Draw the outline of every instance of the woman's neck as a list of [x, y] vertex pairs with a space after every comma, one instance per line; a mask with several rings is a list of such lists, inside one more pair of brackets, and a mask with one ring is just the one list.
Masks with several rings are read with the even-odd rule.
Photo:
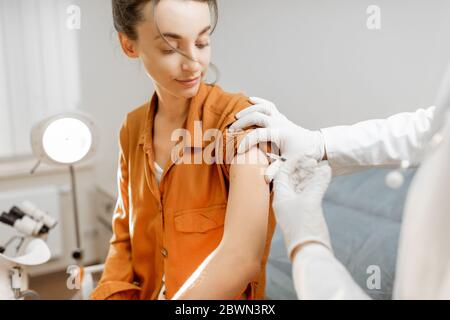
[[156, 88], [156, 90], [158, 97], [158, 103], [157, 116], [161, 119], [163, 119], [172, 123], [183, 123], [186, 119], [189, 111], [190, 99], [176, 97], [169, 93], [163, 89]]

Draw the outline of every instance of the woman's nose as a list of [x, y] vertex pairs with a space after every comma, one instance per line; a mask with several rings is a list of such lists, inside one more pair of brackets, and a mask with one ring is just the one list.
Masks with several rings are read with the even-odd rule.
[[201, 65], [197, 58], [191, 54], [189, 54], [189, 57], [191, 58], [185, 57], [183, 57], [182, 66], [182, 70], [191, 72], [194, 71], [194, 72], [199, 70], [200, 68], [201, 70]]

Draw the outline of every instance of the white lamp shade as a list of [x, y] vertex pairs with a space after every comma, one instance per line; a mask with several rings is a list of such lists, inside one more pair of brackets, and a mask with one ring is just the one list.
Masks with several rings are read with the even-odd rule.
[[42, 161], [50, 164], [67, 165], [72, 165], [84, 160], [94, 153], [96, 142], [96, 135], [94, 123], [86, 115], [77, 113], [64, 113], [46, 119], [37, 124], [33, 129], [31, 133], [31, 141], [34, 154]]

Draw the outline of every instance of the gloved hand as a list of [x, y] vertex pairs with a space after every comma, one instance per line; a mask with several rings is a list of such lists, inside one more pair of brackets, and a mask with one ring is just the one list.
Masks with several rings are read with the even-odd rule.
[[[321, 131], [311, 131], [303, 128], [293, 123], [277, 110], [276, 106], [272, 102], [259, 98], [249, 98], [254, 105], [240, 112], [236, 115], [237, 121], [231, 125], [229, 129], [231, 132], [241, 130], [255, 125], [261, 127], [252, 131], [241, 142], [238, 149], [238, 153], [244, 153], [259, 143], [266, 142], [271, 142], [276, 144], [284, 158], [290, 158], [297, 155], [304, 155], [312, 158], [318, 161], [322, 161], [325, 155], [325, 142]], [[278, 170], [280, 163], [275, 162], [266, 170], [266, 180], [269, 184]]]
[[322, 209], [322, 201], [331, 180], [332, 172], [330, 167], [326, 161], [318, 163], [315, 159], [302, 156], [298, 156], [290, 159], [283, 163], [274, 178], [274, 195], [273, 206], [278, 223], [283, 233], [289, 256], [292, 260], [292, 254], [296, 248], [307, 243], [312, 242], [320, 243], [332, 250], [327, 226]]

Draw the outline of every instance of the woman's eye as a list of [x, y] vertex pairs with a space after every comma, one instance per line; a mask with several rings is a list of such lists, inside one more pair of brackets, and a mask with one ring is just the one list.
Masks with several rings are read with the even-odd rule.
[[166, 55], [171, 54], [175, 53], [175, 50], [171, 49], [163, 49], [162, 52], [164, 54], [168, 54]]
[[205, 43], [203, 44], [197, 44], [197, 47], [200, 49], [202, 49], [209, 46], [209, 43]]
[[[161, 49], [161, 52], [166, 55], [168, 55], [172, 54], [176, 52], [176, 50], [172, 49]], [[209, 46], [211, 44], [209, 43], [198, 43], [200, 44], [196, 44], [196, 47], [200, 49], [203, 49]]]

